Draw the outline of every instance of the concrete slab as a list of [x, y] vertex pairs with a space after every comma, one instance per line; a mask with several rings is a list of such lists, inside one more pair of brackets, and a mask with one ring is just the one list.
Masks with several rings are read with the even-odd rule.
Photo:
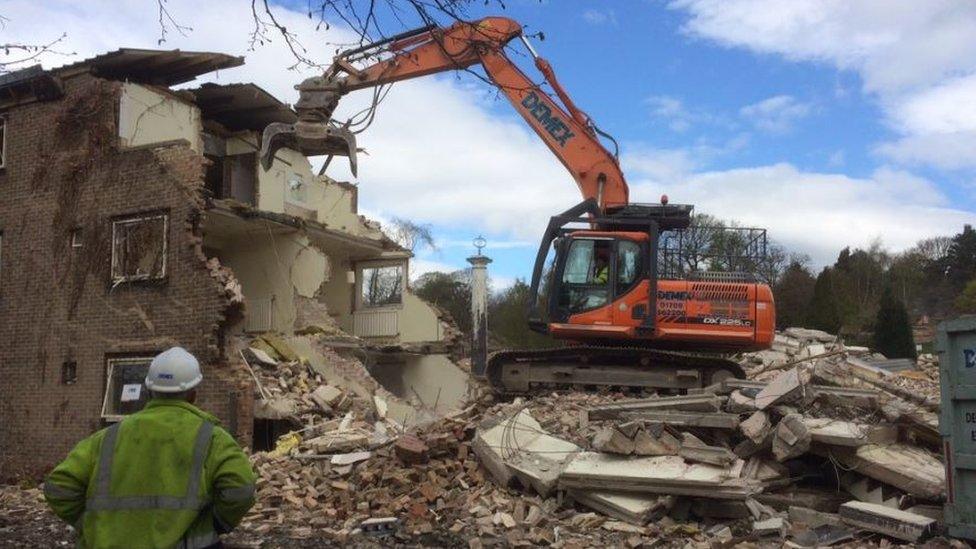
[[665, 512], [673, 503], [673, 497], [665, 496], [619, 492], [581, 490], [568, 490], [567, 494], [574, 500], [603, 514], [622, 521], [639, 526], [643, 526], [657, 514]]
[[531, 488], [544, 497], [550, 495], [555, 488], [559, 476], [568, 460], [581, 449], [574, 444], [549, 435], [526, 409], [511, 417], [483, 424], [478, 430], [473, 441], [472, 448], [499, 485], [511, 486], [516, 479], [522, 484]]
[[762, 483], [756, 480], [740, 478], [741, 468], [688, 463], [679, 456], [667, 456], [628, 458], [590, 452], [581, 452], [573, 457], [567, 465], [559, 480], [559, 486], [568, 489], [599, 489], [630, 492], [709, 497], [724, 499], [742, 499], [762, 489]]
[[923, 499], [939, 500], [945, 492], [945, 470], [941, 461], [934, 455], [920, 448], [899, 443], [882, 446], [873, 444], [853, 448], [815, 444], [810, 449], [819, 455], [827, 456], [837, 460], [846, 467], [854, 470], [858, 473], [875, 479]]
[[846, 524], [859, 528], [880, 533], [909, 542], [916, 542], [930, 535], [935, 530], [936, 520], [925, 516], [890, 508], [883, 505], [869, 503], [858, 501], [852, 501], [842, 505], [839, 512], [842, 521]]
[[781, 373], [762, 389], [755, 397], [755, 402], [757, 409], [763, 410], [775, 404], [787, 403], [802, 395], [803, 389], [803, 383], [800, 374], [799, 368], [795, 367]]
[[888, 444], [896, 442], [898, 438], [898, 429], [896, 425], [885, 424], [881, 425], [869, 425], [824, 418], [802, 418], [813, 441], [831, 445], [856, 447], [868, 444]]

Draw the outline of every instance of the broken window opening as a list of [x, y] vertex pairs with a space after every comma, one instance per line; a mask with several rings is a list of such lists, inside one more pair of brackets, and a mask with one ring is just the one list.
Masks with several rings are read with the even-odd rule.
[[205, 187], [209, 196], [215, 199], [232, 199], [250, 205], [256, 205], [257, 153], [252, 153], [227, 156], [205, 155], [212, 163], [206, 168], [205, 181]]
[[67, 361], [62, 363], [61, 374], [61, 384], [66, 385], [71, 385], [76, 383], [77, 379], [77, 363], [74, 361]]
[[158, 214], [119, 220], [113, 222], [112, 247], [112, 284], [130, 281], [162, 279], [166, 277], [166, 268], [168, 215]]
[[143, 357], [113, 358], [107, 359], [106, 387], [101, 415], [104, 420], [113, 422], [122, 420], [125, 416], [140, 411], [150, 399], [149, 391], [144, 387], [144, 381], [153, 357]]
[[404, 270], [403, 265], [391, 265], [387, 266], [367, 267], [362, 268], [361, 305], [365, 307], [378, 307], [402, 304], [402, 297]]

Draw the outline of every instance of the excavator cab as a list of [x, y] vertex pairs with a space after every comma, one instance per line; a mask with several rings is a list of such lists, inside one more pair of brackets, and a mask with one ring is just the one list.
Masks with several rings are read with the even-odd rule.
[[[688, 263], [688, 258], [673, 258], [672, 236], [689, 228], [693, 206], [688, 205], [656, 204], [634, 204], [608, 211], [601, 211], [593, 200], [584, 202], [552, 218], [540, 247], [533, 276], [532, 291], [539, 299], [529, 307], [530, 327], [555, 338], [590, 344], [619, 344], [624, 341], [637, 346], [676, 349], [705, 349], [730, 352], [765, 348], [773, 336], [774, 308], [770, 288], [748, 272], [696, 272], [678, 274], [668, 267]], [[761, 232], [763, 246], [756, 248], [756, 255], [765, 255], [765, 232]], [[555, 252], [554, 259], [547, 261], [550, 249]], [[752, 257], [751, 265], [758, 265], [758, 257]]]

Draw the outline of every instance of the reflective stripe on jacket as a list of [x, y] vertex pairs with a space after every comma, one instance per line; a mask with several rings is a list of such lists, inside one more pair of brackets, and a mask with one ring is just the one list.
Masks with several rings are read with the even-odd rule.
[[216, 418], [181, 400], [154, 399], [141, 411], [79, 442], [64, 461], [54, 469], [45, 482], [44, 494], [53, 511], [79, 530], [79, 546], [95, 548], [163, 548], [167, 547], [202, 548], [217, 542], [219, 533], [228, 531], [237, 525], [254, 502], [255, 478], [247, 457], [231, 436], [217, 424]]

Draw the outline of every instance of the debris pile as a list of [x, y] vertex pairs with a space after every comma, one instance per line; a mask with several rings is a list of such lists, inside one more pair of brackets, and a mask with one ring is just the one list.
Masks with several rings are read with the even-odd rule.
[[[482, 420], [472, 446], [497, 485], [524, 489], [544, 497], [558, 497], [635, 527], [638, 534], [656, 530], [651, 521], [677, 522], [709, 538], [787, 539], [799, 546], [827, 545], [877, 534], [913, 543], [936, 532], [946, 488], [943, 464], [939, 458], [937, 381], [920, 369], [890, 371], [876, 364], [885, 359], [865, 348], [848, 347], [832, 335], [813, 330], [792, 329], [778, 335], [773, 349], [741, 357], [750, 379], [731, 379], [684, 395], [621, 399], [597, 395], [560, 394], [539, 398]], [[935, 395], [928, 391], [919, 381], [934, 384]]]
[[[557, 547], [648, 546], [661, 543], [700, 546], [745, 542], [767, 546], [887, 545], [892, 541], [914, 543], [938, 534], [946, 488], [937, 424], [938, 399], [908, 383], [933, 383], [931, 358], [922, 358], [918, 368], [888, 372], [868, 349], [852, 347], [821, 331], [792, 329], [778, 335], [773, 349], [740, 357], [749, 379], [731, 379], [683, 394], [571, 390], [533, 394], [498, 403], [487, 391], [475, 391], [464, 407], [429, 422], [404, 424], [387, 415], [381, 387], [362, 392], [329, 377], [272, 335], [254, 339], [242, 353], [254, 375], [265, 417], [287, 419], [292, 425], [265, 451], [253, 452], [252, 461], [259, 478], [256, 505], [226, 542], [233, 546], [309, 546], [325, 542], [360, 546], [410, 544], [437, 546], [553, 545]], [[358, 361], [327, 355], [351, 373], [364, 369]]]

